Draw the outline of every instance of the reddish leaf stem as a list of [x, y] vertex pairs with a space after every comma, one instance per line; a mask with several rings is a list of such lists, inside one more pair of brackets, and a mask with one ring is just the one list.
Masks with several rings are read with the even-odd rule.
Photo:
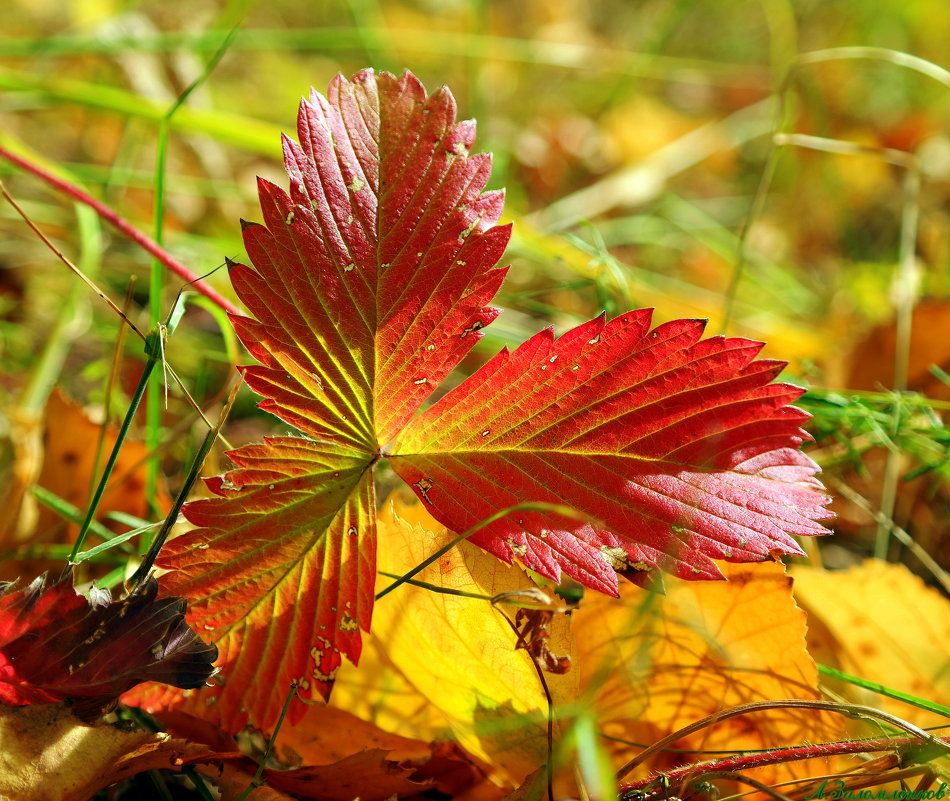
[[673, 732], [650, 746], [628, 762], [617, 773], [617, 779], [621, 779], [652, 755], [688, 735], [731, 718], [752, 712], [786, 708], [810, 709], [817, 711], [826, 711], [857, 719], [866, 718], [881, 720], [916, 737], [919, 741], [945, 749], [950, 750], [950, 744], [907, 722], [890, 714], [871, 707], [826, 701], [805, 699], [787, 699], [752, 702], [721, 711]]
[[[668, 785], [674, 785], [686, 781], [709, 778], [711, 774], [746, 771], [755, 768], [781, 763], [841, 755], [899, 750], [921, 744], [919, 738], [879, 738], [864, 740], [816, 744], [777, 749], [760, 753], [732, 756], [721, 759], [687, 765], [663, 774]], [[657, 780], [655, 775], [623, 784], [618, 787], [621, 793], [643, 790]]]
[[242, 313], [240, 309], [200, 279], [185, 266], [149, 237], [137, 229], [107, 206], [75, 185], [55, 176], [41, 167], [0, 146], [0, 157], [24, 169], [75, 200], [88, 206], [129, 239], [144, 249], [181, 278], [190, 283], [210, 300], [227, 312], [238, 314]]

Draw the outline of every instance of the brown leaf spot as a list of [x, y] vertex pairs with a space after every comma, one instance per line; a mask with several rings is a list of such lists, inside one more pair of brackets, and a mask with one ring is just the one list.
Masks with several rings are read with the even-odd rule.
[[618, 573], [622, 573], [628, 570], [647, 571], [651, 570], [651, 566], [641, 561], [633, 561], [622, 547], [617, 547], [601, 546], [600, 550], [611, 567]]
[[527, 546], [524, 544], [516, 544], [512, 538], [508, 538], [505, 543], [509, 545], [512, 552], [519, 557], [524, 557], [527, 552]]
[[430, 479], [423, 477], [413, 485], [417, 490], [419, 494], [426, 503], [431, 505], [431, 502], [428, 496], [428, 491], [434, 486]]

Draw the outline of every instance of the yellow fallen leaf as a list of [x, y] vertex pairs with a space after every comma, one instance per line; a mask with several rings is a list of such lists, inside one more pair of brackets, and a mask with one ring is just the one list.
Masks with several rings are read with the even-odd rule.
[[[918, 697], [945, 705], [950, 704], [950, 602], [902, 565], [870, 560], [846, 571], [828, 571], [801, 566], [794, 569], [796, 597], [809, 614], [809, 646], [815, 658], [831, 667]], [[828, 682], [851, 700], [880, 708], [920, 726], [943, 725], [947, 719], [897, 700], [839, 682]]]
[[[693, 722], [738, 705], [756, 701], [817, 698], [817, 670], [805, 647], [805, 615], [795, 604], [790, 591], [791, 581], [777, 563], [738, 565], [720, 564], [728, 582], [669, 581], [666, 596], [650, 595], [634, 587], [624, 587], [621, 600], [589, 595], [576, 616], [574, 634], [582, 688], [594, 695], [603, 733], [619, 740], [647, 745]], [[836, 736], [837, 720], [810, 711], [773, 709], [722, 721], [677, 742], [673, 748], [701, 751], [736, 751], [795, 745]], [[702, 755], [664, 753], [649, 761], [639, 775], [706, 758]], [[636, 746], [615, 742], [613, 749], [618, 764], [626, 762], [640, 751]], [[779, 768], [755, 776], [770, 782], [788, 775]]]
[[[366, 637], [358, 666], [346, 661], [340, 668], [329, 703], [334, 708], [347, 711], [393, 734], [430, 741], [452, 737], [447, 719], [380, 653], [378, 637]], [[374, 631], [382, 631], [374, 626]]]
[[151, 769], [178, 767], [177, 757], [206, 753], [207, 748], [143, 730], [125, 731], [106, 724], [89, 725], [79, 722], [63, 703], [19, 707], [0, 706], [0, 798], [12, 801], [86, 801], [100, 790], [118, 781]]
[[[379, 601], [374, 612], [373, 634], [382, 653], [432, 706], [442, 714], [464, 749], [499, 768], [500, 776], [515, 785], [547, 760], [547, 703], [532, 660], [524, 650], [515, 650], [516, 637], [507, 621], [485, 600], [444, 594], [404, 584]], [[453, 538], [416, 504], [387, 506], [380, 515], [378, 569], [402, 576]], [[486, 596], [534, 587], [521, 568], [507, 565], [474, 546], [464, 542], [414, 577], [418, 581]], [[574, 699], [577, 675], [572, 671], [562, 675], [545, 675], [555, 699]], [[555, 615], [550, 641], [552, 650], [559, 655], [570, 653], [566, 615]], [[394, 579], [381, 576], [377, 589], [390, 585]]]

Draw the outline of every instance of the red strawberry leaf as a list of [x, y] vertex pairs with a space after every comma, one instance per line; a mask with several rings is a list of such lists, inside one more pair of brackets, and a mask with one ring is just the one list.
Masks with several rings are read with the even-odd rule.
[[360, 655], [360, 628], [369, 629], [375, 574], [375, 506], [371, 474], [365, 457], [338, 447], [294, 437], [280, 437], [239, 449], [229, 454], [239, 468], [207, 483], [220, 497], [192, 502], [186, 507], [189, 519], [201, 527], [166, 544], [159, 557], [158, 566], [173, 570], [165, 578], [167, 589], [191, 598], [189, 621], [219, 645], [221, 673], [197, 701], [204, 707], [214, 703], [215, 714], [226, 728], [236, 732], [252, 711], [255, 722], [276, 720], [291, 682], [298, 681], [300, 696], [327, 695], [343, 654], [355, 662]]
[[790, 535], [823, 533], [824, 502], [811, 460], [797, 451], [804, 414], [788, 405], [801, 391], [772, 381], [782, 364], [754, 359], [760, 345], [744, 340], [700, 339], [703, 324], [687, 319], [649, 331], [649, 312], [632, 312], [607, 324], [597, 319], [555, 341], [549, 331], [495, 360], [432, 408], [412, 418], [499, 312], [488, 305], [505, 274], [492, 268], [508, 241], [509, 227], [494, 227], [503, 206], [500, 192], [482, 193], [489, 174], [489, 156], [468, 156], [475, 126], [456, 122], [454, 100], [445, 88], [429, 97], [414, 77], [364, 72], [332, 83], [326, 99], [315, 93], [299, 108], [298, 142], [283, 140], [291, 193], [259, 181], [264, 224], [244, 224], [244, 239], [253, 266], [230, 265], [234, 287], [253, 317], [232, 316], [236, 331], [259, 365], [243, 368], [249, 385], [265, 397], [260, 404], [310, 438], [276, 438], [231, 453], [237, 469], [208, 483], [217, 498], [190, 503], [184, 513], [199, 528], [169, 543], [159, 560], [169, 589], [189, 597], [192, 619], [221, 648], [221, 684], [192, 705], [234, 731], [249, 719], [264, 729], [274, 723], [293, 680], [305, 699], [328, 692], [343, 655], [356, 662], [371, 614], [375, 550], [373, 470], [385, 456], [440, 520], [459, 532], [522, 500], [568, 503], [590, 517], [589, 523], [535, 512], [510, 515], [477, 534], [474, 541], [510, 562], [513, 555], [551, 578], [564, 572], [597, 589], [617, 593], [616, 570], [640, 578], [656, 566], [687, 578], [720, 578], [712, 559], [761, 560], [774, 551], [798, 551]]
[[802, 553], [791, 536], [827, 533], [815, 520], [830, 516], [822, 508], [828, 500], [814, 476], [818, 466], [796, 448], [808, 437], [799, 427], [808, 415], [789, 405], [803, 390], [771, 382], [785, 363], [754, 359], [762, 343], [719, 337], [701, 340], [703, 321], [678, 320], [650, 330], [651, 310], [639, 310], [606, 322], [600, 317], [555, 340], [550, 330], [539, 333], [511, 354], [505, 351], [408, 425], [393, 444], [391, 465], [422, 499], [431, 513], [451, 530], [464, 531], [505, 507], [531, 501], [566, 504], [589, 516], [588, 522], [540, 511], [518, 511], [476, 532], [470, 540], [508, 562], [515, 556], [527, 566], [557, 581], [562, 571], [590, 587], [617, 595], [617, 571], [635, 577], [656, 567], [685, 579], [722, 578], [712, 559], [740, 562], [764, 560], [773, 552]]
[[10, 584], [0, 592], [0, 704], [23, 705], [68, 700], [78, 715], [90, 720], [114, 704], [118, 696], [143, 681], [163, 682], [181, 688], [200, 688], [214, 672], [215, 646], [205, 644], [184, 621], [186, 602], [180, 597], [156, 598], [158, 587], [153, 577], [146, 580], [125, 598], [113, 602], [110, 592], [94, 590], [88, 599], [75, 591], [69, 574], [48, 587], [44, 575], [21, 590]]
[[[261, 365], [243, 368], [247, 383], [266, 398], [259, 404], [314, 439], [274, 438], [230, 454], [238, 469], [208, 484], [220, 498], [189, 503], [183, 513], [200, 528], [168, 544], [156, 564], [169, 570], [168, 588], [191, 599], [190, 619], [220, 645], [222, 667], [217, 687], [202, 699], [226, 726], [237, 729], [249, 718], [262, 727], [274, 722], [292, 680], [304, 698], [327, 694], [343, 654], [355, 662], [360, 654], [360, 629], [369, 630], [375, 576], [375, 516], [372, 471], [380, 452], [481, 336], [479, 331], [499, 314], [487, 305], [504, 279], [504, 270], [491, 270], [504, 251], [510, 227], [492, 227], [502, 211], [502, 193], [481, 193], [489, 177], [490, 156], [467, 154], [475, 133], [473, 122], [455, 123], [455, 101], [446, 89], [429, 96], [413, 76], [376, 75], [366, 70], [350, 81], [335, 79], [326, 99], [315, 93], [299, 107], [298, 143], [284, 137], [285, 164], [291, 180], [291, 194], [268, 182], [258, 182], [265, 225], [244, 223], [244, 239], [253, 267], [231, 263], [230, 273], [236, 292], [254, 317], [231, 317], [241, 340]], [[304, 709], [294, 706], [292, 720]]]
[[301, 105], [298, 120], [299, 143], [284, 138], [285, 164], [291, 179], [291, 195], [265, 181], [258, 182], [265, 226], [245, 224], [244, 240], [254, 268], [233, 264], [231, 276], [236, 292], [256, 319], [233, 317], [240, 338], [263, 366], [244, 368], [248, 384], [267, 399], [260, 405], [309, 435], [376, 454], [379, 442], [388, 442], [479, 339], [478, 330], [496, 318], [498, 310], [484, 305], [497, 293], [505, 271], [490, 270], [503, 254], [511, 227], [491, 228], [502, 212], [503, 196], [498, 191], [481, 194], [490, 174], [490, 156], [466, 155], [475, 135], [473, 122], [455, 123], [455, 103], [445, 88], [427, 99], [424, 88], [408, 73], [398, 79], [366, 71], [349, 81], [335, 79], [325, 99], [316, 93]]

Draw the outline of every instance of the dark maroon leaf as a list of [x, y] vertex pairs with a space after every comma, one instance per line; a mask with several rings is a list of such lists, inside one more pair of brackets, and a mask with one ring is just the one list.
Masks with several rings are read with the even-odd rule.
[[108, 590], [93, 590], [88, 598], [76, 592], [69, 573], [48, 587], [45, 574], [23, 589], [9, 584], [0, 593], [0, 703], [15, 705], [69, 701], [80, 718], [93, 718], [115, 703], [118, 696], [142, 681], [155, 681], [183, 688], [200, 688], [215, 671], [212, 665], [218, 654], [215, 646], [204, 643], [184, 621], [186, 601], [179, 597], [156, 598], [158, 586], [154, 578], [147, 579], [123, 599], [113, 601]]

